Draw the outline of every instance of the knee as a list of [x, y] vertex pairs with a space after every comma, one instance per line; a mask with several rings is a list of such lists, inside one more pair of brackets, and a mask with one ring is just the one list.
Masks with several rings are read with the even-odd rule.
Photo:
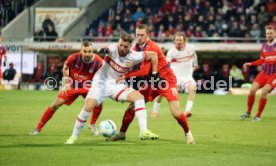
[[95, 108], [89, 105], [85, 105], [83, 108], [83, 110], [87, 112], [90, 112]]
[[177, 110], [172, 110], [171, 112], [173, 117], [177, 119], [178, 118], [180, 117], [181, 113], [181, 111]]
[[53, 104], [49, 107], [54, 111], [55, 111], [59, 109], [63, 104]]
[[250, 95], [255, 95], [257, 90], [258, 89], [251, 89], [249, 92]]
[[134, 103], [131, 103], [128, 108], [128, 112], [129, 111], [134, 113], [135, 112], [134, 109], [135, 108]]
[[262, 91], [261, 96], [262, 98], [266, 98], [269, 92], [267, 91]]
[[144, 96], [142, 94], [138, 93], [137, 95], [137, 99], [140, 100], [140, 99], [144, 99]]

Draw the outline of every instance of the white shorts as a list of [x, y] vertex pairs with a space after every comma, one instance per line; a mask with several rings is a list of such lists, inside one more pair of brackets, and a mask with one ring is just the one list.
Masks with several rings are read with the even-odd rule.
[[110, 98], [116, 101], [120, 101], [122, 102], [126, 101], [127, 96], [131, 93], [130, 92], [134, 91], [134, 89], [130, 88], [123, 83], [119, 84], [101, 81], [93, 83], [92, 86], [89, 91], [86, 97], [87, 98], [91, 98], [96, 100], [97, 101], [97, 105], [101, 104], [105, 99], [109, 97]]
[[187, 78], [183, 77], [177, 77], [177, 85], [179, 89], [179, 91], [184, 91], [184, 89], [186, 93], [189, 93], [189, 86], [192, 85], [196, 86], [196, 84], [195, 80], [191, 77], [185, 77]]

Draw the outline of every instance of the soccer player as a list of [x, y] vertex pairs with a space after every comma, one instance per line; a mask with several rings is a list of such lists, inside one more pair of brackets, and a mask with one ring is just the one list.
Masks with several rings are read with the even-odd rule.
[[7, 50], [5, 46], [1, 45], [0, 46], [0, 84], [1, 86], [2, 76], [2, 72], [1, 67], [2, 69], [2, 57], [4, 57], [3, 65], [5, 68], [7, 61]]
[[[184, 113], [180, 112], [179, 96], [178, 98], [177, 83], [176, 78], [172, 71], [169, 67], [165, 57], [162, 51], [158, 45], [149, 38], [149, 28], [145, 25], [142, 24], [136, 27], [136, 33], [137, 43], [135, 46], [135, 50], [140, 51], [153, 51], [157, 52], [158, 58], [158, 70], [161, 79], [165, 79], [167, 85], [159, 86], [152, 88], [151, 86], [147, 86], [147, 88], [142, 86], [139, 92], [144, 96], [146, 101], [153, 101], [156, 96], [160, 95], [166, 98], [169, 104], [170, 111], [179, 124], [183, 128], [186, 138], [186, 144], [194, 144], [195, 142], [193, 138], [192, 134], [189, 128], [187, 119]], [[125, 112], [124, 117], [122, 121], [122, 125], [119, 133], [109, 140], [113, 141], [125, 140], [126, 136], [126, 132], [135, 115], [133, 105], [131, 103]], [[140, 70], [124, 75], [121, 79], [128, 78], [134, 76], [141, 76], [148, 75], [149, 71], [151, 67], [151, 64], [147, 62], [143, 62], [140, 67]]]
[[137, 117], [140, 130], [140, 139], [157, 139], [158, 136], [147, 129], [147, 115], [144, 98], [139, 92], [131, 88], [127, 87], [124, 81], [117, 81], [117, 79], [121, 77], [125, 74], [132, 70], [135, 65], [143, 61], [149, 61], [152, 65], [152, 69], [151, 74], [155, 80], [153, 81], [158, 81], [159, 77], [158, 78], [157, 67], [158, 61], [156, 53], [151, 51], [138, 52], [131, 50], [131, 46], [133, 39], [130, 34], [124, 33], [119, 38], [118, 44], [114, 44], [104, 48], [99, 49], [99, 53], [100, 55], [104, 54], [105, 56], [103, 65], [93, 78], [93, 84], [86, 98], [84, 106], [80, 112], [77, 118], [71, 137], [65, 141], [65, 144], [74, 144], [89, 115], [91, 111], [95, 106], [100, 104], [108, 97], [116, 101], [126, 101], [133, 102], [135, 107], [135, 116]]
[[[91, 86], [92, 79], [95, 73], [99, 70], [102, 65], [102, 59], [97, 54], [93, 54], [93, 50], [92, 43], [87, 41], [83, 41], [80, 52], [70, 55], [65, 62], [63, 69], [63, 76], [64, 86], [62, 90], [58, 95], [52, 104], [48, 107], [46, 109], [40, 120], [37, 125], [37, 127], [29, 134], [34, 135], [38, 135], [41, 131], [45, 125], [51, 118], [54, 114], [63, 104], [70, 105], [80, 96], [85, 98]], [[98, 117], [102, 110], [102, 106], [100, 105], [94, 108], [90, 123], [90, 127], [92, 134], [97, 135], [99, 134], [95, 124]]]
[[257, 60], [252, 62], [248, 62], [244, 64], [245, 69], [246, 68], [250, 66], [255, 66], [262, 65], [262, 69], [255, 79], [254, 80], [248, 96], [247, 105], [247, 112], [240, 117], [240, 120], [244, 120], [251, 117], [250, 116], [252, 111], [253, 103], [254, 105], [256, 91], [261, 88], [262, 88], [261, 97], [259, 101], [258, 111], [256, 115], [252, 120], [256, 122], [261, 120], [261, 116], [266, 104], [267, 100], [267, 96], [276, 86], [276, 34], [276, 30], [275, 28], [271, 26], [267, 26], [266, 29], [266, 36], [267, 42], [263, 43], [260, 54], [260, 59]]
[[[194, 99], [196, 94], [196, 83], [192, 76], [194, 71], [198, 68], [197, 54], [196, 54], [194, 46], [187, 44], [187, 40], [185, 34], [181, 32], [177, 32], [174, 36], [173, 39], [175, 46], [168, 51], [166, 58], [177, 79], [177, 82], [178, 90], [183, 92], [184, 88], [186, 92], [189, 93], [188, 98], [186, 105], [185, 113], [186, 117], [190, 117], [192, 115], [191, 111], [193, 106]], [[158, 96], [154, 104], [153, 109], [151, 116], [156, 117], [159, 109], [162, 96]]]

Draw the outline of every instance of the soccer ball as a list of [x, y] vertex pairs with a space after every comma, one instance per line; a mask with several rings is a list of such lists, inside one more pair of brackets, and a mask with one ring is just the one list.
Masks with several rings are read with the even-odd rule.
[[116, 130], [116, 128], [117, 128], [115, 123], [111, 120], [106, 120], [102, 121], [99, 125], [98, 129], [100, 133], [101, 134], [105, 137], [111, 137], [115, 134]]

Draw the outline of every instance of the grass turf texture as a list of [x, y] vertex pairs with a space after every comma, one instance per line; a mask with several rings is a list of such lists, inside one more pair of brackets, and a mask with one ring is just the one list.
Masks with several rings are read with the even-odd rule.
[[[193, 115], [189, 120], [190, 126], [196, 141], [196, 145], [186, 145], [184, 136], [182, 130], [170, 114], [167, 103], [164, 99], [158, 117], [154, 119], [150, 117], [150, 111], [152, 107], [152, 103], [147, 104], [148, 114], [148, 128], [160, 135], [160, 140], [151, 141], [153, 140], [142, 141], [138, 139], [138, 127], [136, 118], [128, 130], [126, 142], [105, 142], [103, 136], [92, 136], [87, 128], [87, 123], [80, 135], [77, 144], [73, 145], [64, 145], [63, 143], [71, 134], [75, 119], [83, 104], [83, 100], [80, 98], [70, 106], [62, 106], [38, 136], [27, 135], [36, 125], [45, 109], [53, 100], [58, 92], [44, 91], [0, 91], [0, 160], [0, 165], [119, 165], [139, 165], [143, 166], [148, 165], [217, 165], [221, 166], [226, 165], [258, 165], [276, 165], [276, 100], [275, 96], [270, 96], [267, 105], [263, 114], [261, 122], [252, 122], [252, 118], [245, 121], [240, 121], [238, 117], [246, 111], [246, 96], [231, 96], [197, 95], [195, 104], [193, 110]], [[121, 124], [121, 119], [128, 104], [122, 104], [107, 100], [104, 104], [104, 108], [98, 122], [105, 119], [112, 119], [117, 125], [118, 129]], [[185, 107], [187, 95], [181, 94], [181, 108]], [[253, 114], [255, 115], [259, 98], [257, 96]]]

